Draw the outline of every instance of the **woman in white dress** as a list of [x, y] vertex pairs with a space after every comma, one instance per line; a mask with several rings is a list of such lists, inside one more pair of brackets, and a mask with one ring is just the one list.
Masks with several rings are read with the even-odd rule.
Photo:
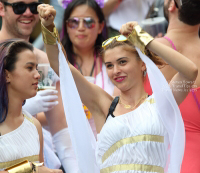
[[[28, 172], [32, 172], [51, 173], [49, 172], [58, 173], [62, 173], [62, 170], [52, 170], [43, 166], [43, 164], [38, 165], [38, 162], [43, 162], [43, 142], [42, 129], [40, 123], [34, 118], [26, 111], [22, 110], [22, 106], [25, 100], [32, 97], [36, 95], [37, 91], [38, 80], [40, 76], [37, 70], [37, 62], [35, 54], [33, 52], [33, 46], [27, 42], [16, 39], [14, 40], [7, 40], [0, 43], [0, 99], [1, 97], [0, 106], [0, 173], [4, 173], [13, 172], [11, 173], [19, 172], [23, 173]], [[14, 170], [15, 167], [19, 170]], [[30, 163], [32, 162], [37, 162], [37, 163]], [[10, 167], [15, 166], [12, 168]]]
[[[178, 106], [188, 94], [188, 90], [181, 92], [177, 89], [178, 85], [172, 81], [191, 81], [189, 87], [191, 87], [193, 82], [197, 76], [198, 70], [195, 64], [179, 53], [163, 45], [155, 40], [147, 33], [143, 32], [136, 22], [130, 22], [122, 26], [120, 31], [123, 35], [106, 40], [103, 44], [103, 55], [108, 75], [112, 82], [121, 92], [120, 97], [114, 99], [100, 88], [88, 82], [72, 65], [68, 63], [82, 101], [89, 109], [94, 116], [95, 121], [98, 134], [98, 138], [96, 152], [96, 157], [101, 173], [117, 172], [124, 173], [163, 173], [165, 168], [170, 173], [176, 173], [180, 172], [180, 166], [182, 161], [184, 144], [184, 129]], [[51, 6], [45, 5], [40, 5], [38, 9], [41, 19], [43, 35], [47, 53], [50, 63], [55, 72], [59, 75], [59, 65], [58, 63], [59, 47], [57, 43], [57, 35], [53, 22], [56, 12]], [[171, 90], [168, 91], [168, 86], [162, 85], [163, 81], [156, 77], [160, 75], [152, 72], [161, 72], [154, 70], [155, 66], [149, 59], [145, 59], [140, 51], [137, 52], [135, 46], [140, 48], [143, 53], [146, 53], [155, 64], [162, 65], [162, 61], [148, 51], [150, 51], [156, 54], [178, 71], [177, 75], [173, 79], [170, 84]], [[148, 72], [154, 93], [153, 95], [148, 96], [144, 89], [143, 83], [146, 70], [150, 70]], [[161, 83], [161, 85], [154, 85], [158, 83]], [[159, 88], [163, 87], [163, 91]]]

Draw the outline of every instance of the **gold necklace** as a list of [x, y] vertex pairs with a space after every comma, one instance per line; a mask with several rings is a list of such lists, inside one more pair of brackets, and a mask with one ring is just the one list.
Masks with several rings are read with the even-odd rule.
[[121, 102], [121, 98], [120, 96], [119, 103], [123, 105], [125, 109], [133, 109], [140, 103], [142, 99], [146, 99], [148, 96], [147, 92], [145, 95], [141, 97], [137, 103], [133, 106], [129, 105], [127, 105]]

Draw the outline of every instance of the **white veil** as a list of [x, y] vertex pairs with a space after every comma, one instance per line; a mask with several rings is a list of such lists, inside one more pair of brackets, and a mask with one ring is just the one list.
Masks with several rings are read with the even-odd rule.
[[180, 111], [172, 93], [172, 92], [166, 80], [160, 71], [154, 63], [145, 55], [137, 48], [136, 47], [137, 52], [138, 52], [140, 57], [145, 64], [146, 64], [147, 70], [148, 75], [151, 87], [156, 101], [156, 105], [159, 112], [160, 117], [164, 125], [168, 132], [170, 144], [169, 153], [169, 164], [167, 170], [168, 173], [180, 173], [180, 170], [184, 152], [185, 140], [185, 132], [184, 125]]
[[[95, 153], [96, 142], [94, 136], [87, 120], [84, 112], [82, 108], [82, 104], [75, 83], [64, 55], [61, 46], [58, 42], [59, 54], [59, 65], [60, 83], [63, 103], [66, 117], [68, 124], [69, 131], [78, 164], [79, 168], [79, 172], [84, 173], [99, 173], [100, 171], [98, 166], [96, 162]], [[145, 55], [141, 53], [141, 52], [138, 48], [137, 50], [141, 58], [146, 65], [149, 78], [156, 102], [160, 117], [167, 130], [169, 135], [170, 145], [169, 158], [168, 173], [179, 173], [182, 161], [184, 150], [185, 138], [185, 134], [183, 121], [178, 107], [172, 93], [170, 88], [167, 82], [162, 74], [155, 64]]]

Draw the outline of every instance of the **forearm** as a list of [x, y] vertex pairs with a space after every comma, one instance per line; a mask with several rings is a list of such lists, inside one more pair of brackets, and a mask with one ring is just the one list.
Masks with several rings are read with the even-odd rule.
[[56, 87], [56, 88], [58, 92], [58, 100], [59, 104], [54, 107], [51, 111], [45, 112], [46, 117], [48, 124], [49, 125], [51, 134], [53, 135], [59, 131], [67, 127], [67, 124], [65, 115], [63, 106], [62, 99], [60, 91], [60, 82], [57, 82]]
[[108, 0], [104, 5], [103, 12], [105, 17], [107, 17], [113, 12], [116, 7], [122, 0]]
[[160, 57], [171, 66], [176, 70], [177, 70], [182, 77], [186, 80], [193, 81], [196, 79], [197, 73], [197, 68], [195, 64], [186, 57], [178, 52], [169, 47], [162, 44], [155, 40], [154, 40], [148, 44], [147, 47], [148, 49], [156, 54]]
[[55, 72], [59, 77], [59, 65], [58, 56], [59, 54], [58, 45], [49, 45], [45, 44], [46, 51], [49, 61], [51, 67]]

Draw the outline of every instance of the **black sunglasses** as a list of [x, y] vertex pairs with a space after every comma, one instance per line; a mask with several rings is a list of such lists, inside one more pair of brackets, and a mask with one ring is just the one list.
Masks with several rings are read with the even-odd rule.
[[32, 14], [38, 14], [37, 7], [39, 5], [43, 3], [39, 2], [35, 2], [27, 4], [26, 4], [23, 2], [19, 2], [13, 3], [3, 2], [5, 6], [12, 6], [13, 10], [15, 14], [19, 15], [24, 13], [29, 6], [29, 8]]

